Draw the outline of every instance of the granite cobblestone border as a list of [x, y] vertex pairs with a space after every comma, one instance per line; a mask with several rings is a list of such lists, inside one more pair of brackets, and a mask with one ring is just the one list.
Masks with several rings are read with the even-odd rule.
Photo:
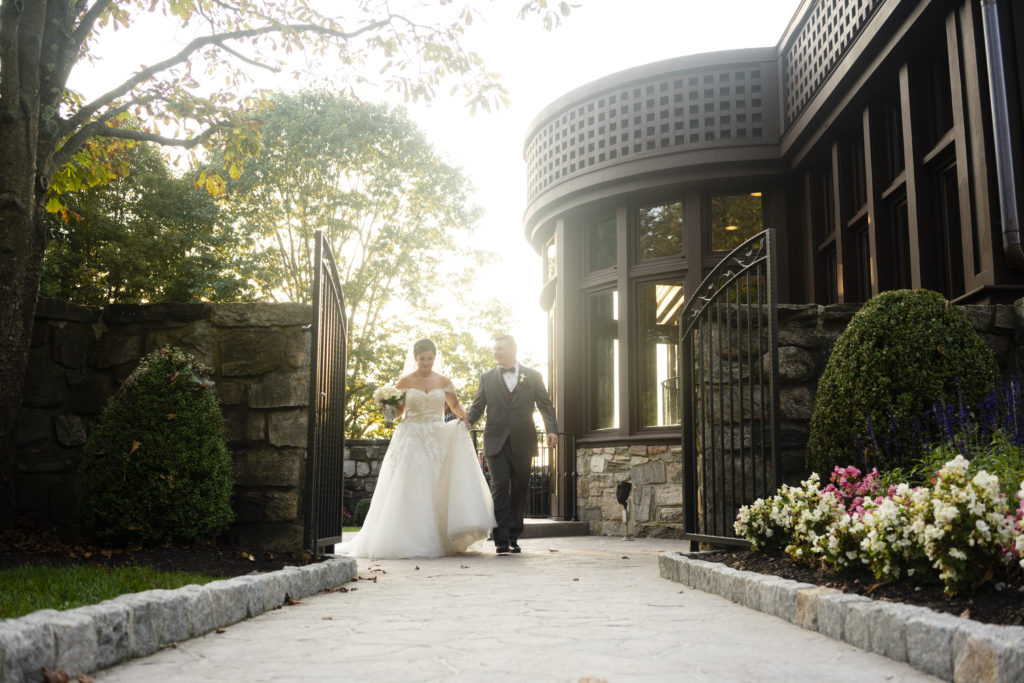
[[96, 604], [64, 611], [50, 609], [40, 610], [19, 618], [0, 620], [0, 683], [24, 683], [42, 680], [41, 668], [45, 666], [54, 671], [65, 670], [73, 677], [108, 667], [125, 660], [150, 654], [161, 648], [199, 636], [279, 607], [289, 598], [297, 600], [349, 582], [357, 576], [358, 568], [356, 559], [334, 556], [313, 564], [215, 581], [202, 585], [190, 585], [174, 590], [153, 590], [124, 595]]
[[716, 594], [749, 608], [760, 611], [867, 651], [909, 664], [916, 669], [947, 681], [1017, 683], [1024, 680], [1024, 626], [996, 626], [934, 611], [928, 608], [878, 600], [815, 585], [736, 569], [700, 558], [708, 553], [684, 553], [672, 552], [659, 555], [659, 576], [705, 592]]

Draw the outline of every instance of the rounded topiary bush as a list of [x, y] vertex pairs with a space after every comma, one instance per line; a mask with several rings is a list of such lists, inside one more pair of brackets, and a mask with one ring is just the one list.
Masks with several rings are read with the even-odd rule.
[[146, 356], [109, 401], [86, 443], [78, 468], [78, 491], [83, 532], [103, 543], [136, 543], [147, 545], [174, 542], [193, 542], [211, 538], [224, 531], [234, 517], [230, 503], [233, 487], [232, 460], [227, 450], [221, 411], [208, 376], [211, 372], [181, 350], [165, 348]]
[[371, 503], [371, 498], [364, 498], [359, 500], [356, 506], [354, 516], [353, 524], [360, 527], [364, 522]]
[[[877, 295], [864, 305], [837, 340], [818, 386], [807, 450], [808, 467], [825, 477], [837, 466], [854, 465], [886, 469], [906, 462], [889, 462], [893, 455], [914, 452], [913, 441], [922, 437], [916, 432], [915, 421], [929, 411], [936, 400], [949, 404], [972, 406], [984, 397], [995, 381], [997, 370], [992, 351], [985, 344], [959, 308], [947, 304], [941, 294], [926, 290], [894, 290]], [[883, 438], [889, 447], [884, 449], [877, 446]]]

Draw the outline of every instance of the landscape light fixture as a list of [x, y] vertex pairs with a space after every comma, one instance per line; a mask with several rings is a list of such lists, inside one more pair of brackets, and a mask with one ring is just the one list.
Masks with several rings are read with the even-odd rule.
[[631, 482], [625, 480], [618, 483], [616, 489], [616, 496], [617, 500], [623, 507], [623, 515], [624, 531], [625, 535], [622, 540], [633, 541], [629, 534], [628, 517], [628, 500], [632, 486]]

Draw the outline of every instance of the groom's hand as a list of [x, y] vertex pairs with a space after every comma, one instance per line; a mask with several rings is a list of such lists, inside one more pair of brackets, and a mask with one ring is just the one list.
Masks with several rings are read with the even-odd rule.
[[556, 449], [558, 442], [558, 435], [555, 433], [547, 433], [546, 436], [547, 444], [549, 449]]

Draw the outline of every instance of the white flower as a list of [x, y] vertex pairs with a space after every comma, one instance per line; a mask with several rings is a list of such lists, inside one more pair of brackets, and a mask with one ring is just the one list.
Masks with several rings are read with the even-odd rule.
[[376, 389], [373, 393], [372, 397], [375, 403], [379, 406], [384, 404], [396, 406], [404, 400], [404, 390], [399, 389], [393, 385], [384, 385]]

